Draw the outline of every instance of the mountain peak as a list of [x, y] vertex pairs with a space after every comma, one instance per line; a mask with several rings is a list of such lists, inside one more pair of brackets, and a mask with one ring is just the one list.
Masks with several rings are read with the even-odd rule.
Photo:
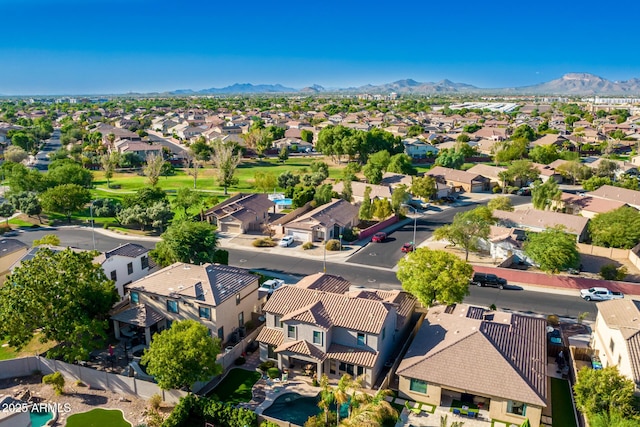
[[561, 79], [567, 81], [577, 80], [588, 81], [605, 81], [605, 79], [599, 76], [593, 74], [587, 73], [567, 73], [562, 76]]

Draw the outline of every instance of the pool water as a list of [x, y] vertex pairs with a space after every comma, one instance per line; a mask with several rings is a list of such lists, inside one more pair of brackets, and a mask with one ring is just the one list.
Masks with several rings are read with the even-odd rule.
[[292, 199], [290, 198], [286, 198], [282, 199], [276, 199], [272, 201], [279, 207], [286, 206], [291, 206], [292, 204]]
[[45, 426], [46, 423], [53, 418], [53, 414], [49, 412], [38, 412], [32, 411], [34, 412], [30, 412], [30, 416], [32, 427], [40, 427]]
[[[318, 406], [320, 399], [320, 394], [313, 397], [309, 397], [303, 396], [297, 393], [286, 393], [276, 398], [271, 406], [262, 411], [264, 415], [280, 420], [286, 421], [299, 426], [303, 426], [309, 417], [322, 413], [322, 411]], [[340, 409], [340, 417], [345, 419], [348, 415], [348, 404], [343, 404]], [[334, 404], [331, 411], [335, 411], [336, 407]]]

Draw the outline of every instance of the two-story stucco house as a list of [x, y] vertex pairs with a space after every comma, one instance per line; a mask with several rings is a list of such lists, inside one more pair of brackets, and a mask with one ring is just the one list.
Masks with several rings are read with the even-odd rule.
[[415, 299], [405, 292], [374, 290], [350, 287], [350, 283], [339, 277], [320, 273], [305, 278], [295, 285], [281, 287], [275, 291], [262, 309], [267, 323], [256, 339], [260, 344], [260, 360], [276, 360], [280, 369], [288, 368], [294, 374], [300, 373], [303, 368], [312, 370], [319, 379], [324, 373], [330, 378], [339, 378], [344, 374], [362, 378], [364, 387], [372, 387], [385, 364], [399, 347], [415, 305]]
[[488, 310], [463, 304], [449, 306], [437, 306], [430, 308], [420, 328], [397, 370], [399, 378], [399, 392], [401, 397], [438, 406], [450, 406], [454, 400], [475, 405], [483, 410], [488, 410], [489, 418], [511, 425], [521, 425], [528, 419], [531, 427], [540, 427], [542, 409], [547, 406], [547, 340], [545, 319]]
[[189, 319], [198, 321], [210, 329], [212, 336], [220, 338], [222, 342], [233, 341], [243, 334], [246, 322], [252, 319], [252, 313], [260, 313], [260, 303], [258, 294], [259, 280], [257, 275], [251, 274], [248, 270], [215, 264], [194, 265], [183, 263], [176, 263], [124, 287], [129, 295], [131, 306], [112, 316], [116, 337], [129, 334], [144, 335], [146, 343], [150, 342], [152, 333], [168, 328], [172, 322]]
[[155, 265], [149, 258], [149, 249], [137, 244], [131, 243], [127, 243], [119, 246], [114, 249], [99, 255], [94, 259], [94, 263], [100, 264], [107, 277], [115, 282], [115, 286], [122, 300], [125, 296], [124, 286], [148, 275], [151, 270]]
[[616, 299], [597, 303], [598, 312], [594, 329], [592, 344], [604, 367], [616, 365], [620, 373], [634, 382], [636, 394], [640, 394], [640, 301], [628, 299]]

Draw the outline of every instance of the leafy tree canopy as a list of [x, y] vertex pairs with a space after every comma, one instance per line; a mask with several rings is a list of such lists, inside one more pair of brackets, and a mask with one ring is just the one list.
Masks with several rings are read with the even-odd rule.
[[217, 250], [218, 238], [215, 232], [215, 227], [205, 222], [180, 221], [171, 225], [167, 229], [161, 236], [161, 240], [151, 252], [151, 256], [157, 263], [163, 267], [179, 262], [194, 264], [198, 265], [217, 262], [216, 254]]
[[456, 245], [462, 247], [465, 251], [465, 260], [468, 260], [469, 251], [474, 251], [478, 250], [480, 240], [487, 240], [490, 233], [490, 226], [496, 222], [489, 207], [481, 206], [469, 211], [456, 213], [451, 224], [445, 225], [437, 229], [434, 234], [435, 238], [441, 240], [447, 240]]
[[580, 411], [584, 412], [590, 417], [597, 414], [616, 412], [623, 415], [629, 415], [633, 413], [634, 389], [633, 381], [620, 374], [616, 366], [609, 366], [603, 369], [598, 370], [583, 368], [578, 372], [577, 380], [574, 386], [574, 392], [576, 405]]
[[548, 273], [555, 273], [572, 268], [577, 268], [580, 263], [580, 255], [577, 246], [575, 235], [566, 233], [562, 227], [550, 228], [538, 233], [532, 232], [527, 232], [527, 239], [524, 245], [524, 253], [538, 265], [540, 269]]
[[589, 223], [589, 230], [593, 244], [599, 246], [630, 249], [640, 243], [640, 212], [634, 208], [628, 206], [624, 206], [612, 211], [596, 215]]

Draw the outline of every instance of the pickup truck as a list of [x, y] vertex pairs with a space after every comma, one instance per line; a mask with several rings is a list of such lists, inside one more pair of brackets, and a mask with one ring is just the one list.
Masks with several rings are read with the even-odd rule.
[[580, 296], [587, 301], [606, 301], [614, 299], [621, 299], [625, 296], [620, 292], [615, 292], [603, 287], [594, 287], [587, 289], [582, 289], [580, 292]]
[[499, 277], [494, 274], [479, 273], [475, 273], [472, 278], [471, 283], [478, 286], [483, 287], [483, 286], [496, 287], [503, 290], [507, 282], [504, 278]]
[[265, 281], [257, 290], [268, 293], [269, 295], [273, 293], [275, 290], [279, 288], [285, 284], [284, 280], [278, 279], [273, 279]]

